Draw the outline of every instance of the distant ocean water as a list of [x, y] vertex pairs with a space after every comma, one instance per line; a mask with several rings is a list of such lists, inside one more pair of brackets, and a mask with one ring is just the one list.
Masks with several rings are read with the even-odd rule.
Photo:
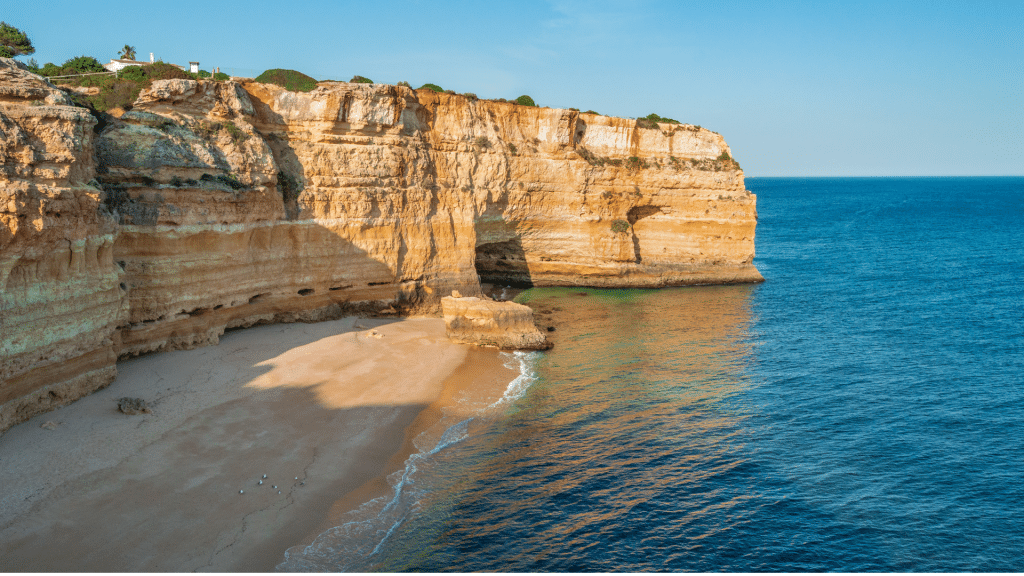
[[749, 178], [746, 186], [758, 195], [757, 259], [766, 284], [653, 290], [531, 289], [518, 300], [556, 312], [559, 344], [551, 352], [507, 356], [523, 373], [499, 401], [477, 407], [476, 417], [441, 424], [416, 442], [421, 451], [391, 478], [395, 492], [352, 512], [305, 550], [293, 549], [279, 569], [378, 571], [1024, 571], [1024, 210], [1024, 178]]

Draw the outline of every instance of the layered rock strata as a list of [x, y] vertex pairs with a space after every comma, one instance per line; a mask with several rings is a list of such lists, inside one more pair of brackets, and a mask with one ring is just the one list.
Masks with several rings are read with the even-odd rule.
[[128, 310], [123, 275], [113, 262], [113, 246], [119, 230], [102, 205], [102, 191], [95, 186], [94, 128], [97, 122], [88, 110], [72, 106], [65, 94], [25, 70], [12, 60], [0, 58], [0, 431], [35, 414], [52, 409], [110, 383], [114, 377], [120, 334], [118, 328]]
[[479, 279], [506, 284], [640, 286], [761, 281], [752, 264], [757, 208], [722, 136], [693, 126], [664, 124], [644, 129], [637, 121], [473, 99], [386, 85], [323, 83], [311, 93], [298, 93], [254, 82], [159, 81], [143, 92], [131, 110], [116, 118], [75, 107], [62, 92], [11, 60], [0, 59], [0, 355], [0, 415], [0, 429], [40, 408], [60, 403], [112, 379], [116, 357], [216, 343], [225, 329], [269, 322], [327, 319], [355, 311], [439, 312], [441, 295], [455, 289], [479, 297]]
[[461, 297], [452, 295], [442, 298], [442, 312], [446, 327], [446, 335], [454, 342], [494, 347], [505, 350], [545, 350], [551, 347], [546, 338], [536, 327], [533, 317], [533, 311], [530, 307], [513, 302], [499, 302], [483, 297]]

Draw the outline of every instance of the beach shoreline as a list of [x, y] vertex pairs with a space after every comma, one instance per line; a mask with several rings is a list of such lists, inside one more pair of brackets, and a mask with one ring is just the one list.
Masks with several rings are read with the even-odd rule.
[[[443, 320], [435, 318], [373, 319], [351, 317], [322, 323], [261, 326], [226, 334], [218, 346], [149, 355], [119, 363], [119, 376], [112, 385], [61, 409], [34, 417], [0, 436], [0, 565], [2, 571], [272, 571], [283, 559], [287, 548], [308, 544], [340, 515], [388, 489], [386, 475], [397, 470], [414, 450], [413, 439], [436, 419], [453, 396], [478, 387], [494, 389], [519, 375], [505, 366], [498, 351], [453, 344], [446, 339]], [[129, 417], [116, 410], [117, 397], [139, 397], [151, 405], [154, 413]]]

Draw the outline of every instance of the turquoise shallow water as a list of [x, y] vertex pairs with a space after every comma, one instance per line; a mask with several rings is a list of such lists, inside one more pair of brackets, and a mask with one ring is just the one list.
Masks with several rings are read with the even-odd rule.
[[748, 179], [747, 187], [758, 195], [759, 217], [756, 264], [768, 281], [761, 285], [639, 290], [530, 289], [518, 299], [556, 312], [559, 344], [551, 352], [509, 356], [526, 374], [495, 405], [481, 406], [475, 418], [445, 423], [393, 479], [396, 492], [357, 511], [306, 550], [293, 550], [281, 569], [463, 571], [1024, 571], [1024, 284], [1024, 178], [901, 178], [893, 179]]

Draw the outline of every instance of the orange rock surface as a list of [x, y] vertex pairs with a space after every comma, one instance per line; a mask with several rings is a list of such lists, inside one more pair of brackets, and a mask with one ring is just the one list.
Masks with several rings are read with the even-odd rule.
[[468, 296], [480, 296], [480, 280], [508, 284], [638, 287], [762, 281], [753, 265], [756, 204], [721, 135], [690, 125], [660, 124], [645, 129], [632, 120], [474, 99], [394, 86], [325, 82], [307, 94], [254, 82], [157, 80], [124, 115], [97, 119], [56, 88], [10, 59], [0, 59], [0, 429], [109, 383], [116, 373], [116, 358], [154, 351], [214, 344], [225, 329], [270, 322], [322, 320], [360, 312], [440, 313], [440, 297], [455, 289]]
[[498, 302], [485, 297], [463, 297], [454, 295], [442, 298], [442, 313], [444, 317], [447, 337], [454, 342], [494, 347], [507, 350], [545, 350], [551, 347], [544, 335], [538, 330], [534, 322], [532, 308], [513, 302]]

